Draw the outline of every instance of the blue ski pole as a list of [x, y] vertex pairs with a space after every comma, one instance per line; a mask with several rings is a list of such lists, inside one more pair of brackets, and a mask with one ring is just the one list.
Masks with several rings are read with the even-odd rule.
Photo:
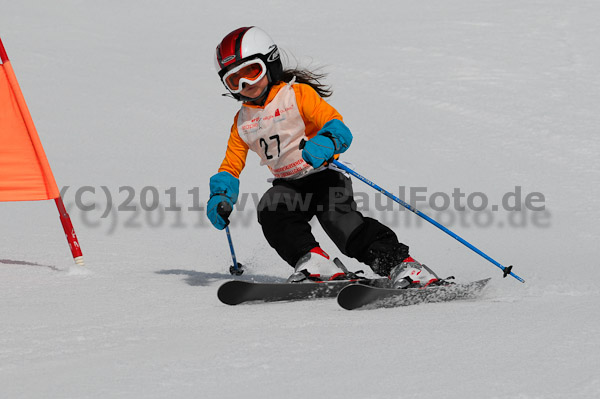
[[239, 275], [243, 274], [243, 268], [242, 264], [238, 263], [235, 253], [233, 243], [230, 232], [229, 225], [229, 216], [232, 211], [232, 207], [228, 203], [224, 202], [218, 205], [217, 213], [225, 220], [226, 224], [225, 228], [229, 246], [230, 252], [232, 257], [233, 265], [229, 267], [230, 274], [235, 275]]
[[241, 264], [237, 262], [232, 240], [229, 228], [229, 226], [226, 226], [226, 233], [232, 258], [233, 263], [233, 267], [232, 265], [229, 270], [232, 275], [239, 275], [243, 274], [244, 269], [243, 271]]
[[365, 183], [393, 200], [417, 215], [426, 220], [443, 231], [499, 268], [503, 271], [504, 277], [510, 275], [519, 281], [523, 283], [526, 281], [512, 272], [512, 265], [507, 267], [504, 266], [474, 246], [456, 234], [433, 219], [389, 192], [383, 189], [368, 179], [364, 177], [337, 160], [333, 160], [332, 163], [337, 167], [356, 177]]

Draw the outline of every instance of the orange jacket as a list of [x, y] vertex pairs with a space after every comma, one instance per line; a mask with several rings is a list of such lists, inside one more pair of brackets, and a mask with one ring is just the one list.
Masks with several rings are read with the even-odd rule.
[[[294, 83], [292, 86], [294, 90], [299, 111], [305, 126], [305, 135], [309, 139], [315, 136], [320, 129], [329, 121], [333, 119], [338, 119], [343, 121], [342, 116], [316, 92], [310, 85]], [[225, 157], [218, 171], [219, 172], [225, 171], [238, 178], [245, 165], [247, 155], [249, 148], [240, 136], [238, 130], [238, 122], [239, 110], [234, 119], [226, 151]], [[259, 108], [263, 108], [273, 100], [279, 91], [287, 83], [279, 83], [271, 88], [264, 105], [260, 106], [244, 103], [241, 107]]]

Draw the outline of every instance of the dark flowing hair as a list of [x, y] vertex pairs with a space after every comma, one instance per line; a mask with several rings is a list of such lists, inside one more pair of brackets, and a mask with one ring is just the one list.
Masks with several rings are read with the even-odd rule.
[[[284, 82], [288, 83], [295, 77], [297, 83], [302, 83], [311, 86], [322, 98], [330, 97], [333, 93], [331, 86], [327, 85], [322, 82], [326, 77], [328, 73], [322, 72], [322, 66], [315, 69], [303, 68], [299, 66], [298, 60], [294, 57], [297, 66], [294, 68], [285, 68], [276, 83]], [[286, 59], [286, 64], [289, 63], [289, 55], [284, 50], [280, 49], [281, 56]]]
[[321, 82], [328, 75], [324, 72], [312, 71], [307, 69], [293, 68], [290, 69], [285, 69], [282, 73], [280, 80], [282, 82], [290, 82], [295, 77], [297, 83], [303, 83], [312, 87], [319, 95], [319, 96], [324, 98], [329, 97], [334, 93], [331, 87]]

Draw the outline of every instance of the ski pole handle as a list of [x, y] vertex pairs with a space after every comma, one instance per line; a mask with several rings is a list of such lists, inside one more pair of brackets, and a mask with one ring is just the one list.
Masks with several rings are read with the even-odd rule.
[[227, 227], [230, 223], [229, 218], [230, 214], [231, 214], [233, 209], [229, 202], [225, 202], [227, 201], [223, 201], [218, 204], [217, 209], [217, 213], [222, 217], [226, 224]]
[[[300, 142], [299, 145], [299, 149], [302, 150], [303, 150], [306, 145], [307, 142], [308, 141], [303, 138]], [[324, 162], [323, 165], [327, 166], [328, 164], [332, 163], [332, 160], [334, 160], [334, 157], [331, 157], [331, 158]]]

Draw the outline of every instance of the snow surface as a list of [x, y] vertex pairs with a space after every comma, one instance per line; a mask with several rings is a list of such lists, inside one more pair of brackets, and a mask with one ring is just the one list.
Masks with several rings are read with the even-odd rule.
[[[0, 398], [600, 398], [599, 270], [600, 166], [599, 1], [494, 1], [468, 0], [344, 2], [307, 0], [300, 3], [269, 1], [82, 1], [0, 0], [0, 31], [60, 187], [69, 186], [64, 196], [84, 251], [87, 267], [73, 266], [53, 202], [0, 203]], [[426, 187], [428, 193], [486, 193], [492, 206], [518, 185], [524, 193], [542, 192], [546, 211], [492, 212], [455, 212], [438, 215], [449, 227], [527, 280], [503, 279], [498, 269], [451, 238], [408, 212], [374, 210], [374, 191], [356, 180], [355, 189], [371, 200], [370, 214], [390, 224], [416, 257], [443, 275], [455, 274], [460, 281], [493, 276], [492, 283], [480, 300], [369, 311], [344, 311], [332, 300], [229, 307], [218, 302], [216, 292], [231, 262], [224, 233], [212, 229], [202, 212], [187, 209], [206, 202], [209, 179], [220, 163], [237, 103], [225, 97], [213, 67], [213, 48], [231, 29], [254, 24], [268, 30], [293, 63], [324, 67], [336, 94], [329, 101], [342, 113], [356, 140], [344, 157], [362, 174], [396, 193], [399, 187]], [[249, 268], [241, 278], [268, 281], [284, 279], [291, 271], [265, 243], [251, 205], [237, 213], [232, 232], [239, 259]], [[260, 195], [268, 188], [268, 173], [251, 154], [242, 177], [242, 192]], [[156, 187], [160, 203], [159, 211], [145, 212], [140, 201], [144, 187]], [[318, 227], [314, 229], [325, 250], [340, 256]], [[84, 213], [74, 205], [79, 188], [83, 203], [97, 207]], [[152, 189], [145, 189], [146, 205], [152, 205]], [[362, 266], [349, 259], [344, 260], [354, 270]], [[183, 211], [164, 211], [179, 204]], [[127, 189], [136, 194], [129, 204]]]

